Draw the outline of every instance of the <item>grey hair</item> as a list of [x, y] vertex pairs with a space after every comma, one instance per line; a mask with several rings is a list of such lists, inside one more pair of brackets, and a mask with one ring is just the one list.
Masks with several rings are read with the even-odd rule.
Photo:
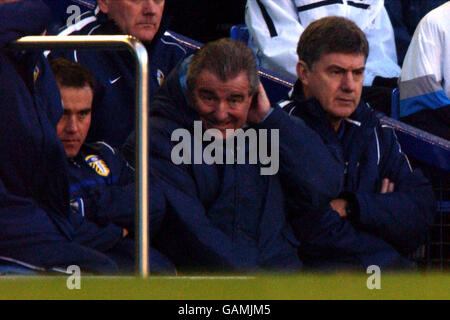
[[257, 92], [259, 85], [258, 69], [254, 55], [250, 48], [242, 42], [233, 40], [229, 38], [224, 38], [211, 42], [209, 42], [194, 54], [188, 68], [186, 79], [187, 88], [189, 92], [193, 92], [196, 86], [197, 77], [203, 70], [207, 70], [218, 77], [222, 81], [226, 81], [234, 78], [244, 71], [247, 74], [250, 86], [249, 90], [251, 95]]

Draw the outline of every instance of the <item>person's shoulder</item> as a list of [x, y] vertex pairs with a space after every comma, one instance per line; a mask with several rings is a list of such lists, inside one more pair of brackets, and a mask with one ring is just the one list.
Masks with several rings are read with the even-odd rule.
[[186, 48], [186, 45], [184, 41], [174, 33], [169, 30], [163, 30], [163, 31], [159, 40], [163, 49], [163, 50], [172, 52], [176, 54], [184, 55], [188, 54], [188, 48]]
[[102, 25], [95, 11], [88, 11], [84, 13], [76, 20], [75, 19], [75, 23], [68, 25], [64, 26], [58, 30], [58, 35], [89, 35]]
[[85, 154], [91, 153], [95, 153], [98, 156], [104, 158], [108, 158], [115, 157], [118, 153], [118, 151], [110, 145], [104, 141], [98, 141], [94, 142], [84, 143], [81, 151]]
[[448, 18], [450, 15], [450, 1], [432, 10], [427, 14], [423, 18], [419, 23], [417, 28], [420, 30], [436, 30], [444, 32], [449, 32], [448, 28], [450, 23]]
[[275, 107], [278, 108], [282, 109], [282, 110], [290, 115], [293, 113], [297, 106], [297, 103], [292, 99], [283, 99], [275, 104]]
[[347, 118], [347, 122], [349, 122], [356, 126], [361, 128], [361, 130], [374, 130], [375, 127], [378, 130], [382, 128], [380, 119], [386, 115], [384, 113], [373, 108], [370, 104], [365, 101], [361, 99], [361, 100], [357, 108], [351, 116]]

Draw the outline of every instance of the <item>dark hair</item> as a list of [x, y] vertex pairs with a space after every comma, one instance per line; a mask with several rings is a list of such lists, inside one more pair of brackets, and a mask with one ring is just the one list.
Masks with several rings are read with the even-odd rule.
[[78, 63], [70, 61], [64, 58], [57, 58], [50, 60], [50, 66], [57, 82], [60, 86], [69, 87], [82, 88], [87, 85], [94, 91], [96, 83], [94, 78], [89, 70], [85, 67]]
[[188, 91], [191, 92], [195, 89], [197, 77], [203, 70], [207, 70], [218, 77], [221, 81], [225, 81], [237, 77], [242, 71], [247, 73], [250, 86], [250, 94], [256, 93], [259, 83], [258, 70], [253, 52], [242, 42], [233, 40], [229, 38], [224, 38], [211, 42], [209, 42], [194, 54], [188, 68], [186, 80]]
[[312, 22], [303, 32], [299, 40], [297, 48], [297, 52], [299, 59], [305, 62], [310, 69], [314, 62], [318, 61], [323, 54], [335, 53], [358, 54], [364, 55], [366, 59], [369, 53], [369, 46], [365, 35], [361, 29], [352, 21], [342, 17], [330, 16]]

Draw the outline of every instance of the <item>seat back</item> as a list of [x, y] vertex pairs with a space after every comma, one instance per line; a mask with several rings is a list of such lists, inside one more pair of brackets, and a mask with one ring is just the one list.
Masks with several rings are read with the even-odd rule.
[[247, 44], [248, 44], [249, 40], [249, 34], [247, 26], [244, 24], [240, 24], [236, 25], [233, 25], [230, 30], [230, 36], [232, 39], [241, 41]]
[[400, 118], [400, 97], [399, 90], [398, 88], [394, 88], [392, 92], [391, 99], [391, 112], [390, 117], [394, 119], [399, 120]]

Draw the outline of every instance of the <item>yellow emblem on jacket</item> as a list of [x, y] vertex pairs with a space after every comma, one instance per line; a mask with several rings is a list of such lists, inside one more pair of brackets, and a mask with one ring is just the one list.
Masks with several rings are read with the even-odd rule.
[[161, 86], [165, 78], [165, 76], [163, 72], [159, 69], [157, 71], [157, 81], [159, 86]]
[[35, 66], [33, 73], [33, 82], [36, 82], [37, 78], [38, 78], [40, 71], [38, 66]]
[[96, 155], [90, 155], [85, 158], [86, 163], [90, 166], [90, 167], [94, 169], [96, 173], [102, 176], [106, 177], [109, 175], [110, 171], [105, 162]]

